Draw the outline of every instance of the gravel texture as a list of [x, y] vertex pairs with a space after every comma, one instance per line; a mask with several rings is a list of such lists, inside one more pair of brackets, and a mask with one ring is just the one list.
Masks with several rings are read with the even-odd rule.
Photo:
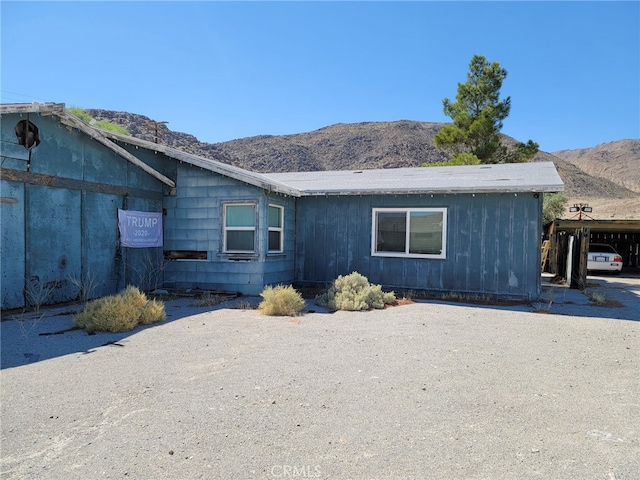
[[62, 309], [50, 309], [40, 322], [3, 318], [1, 387], [2, 415], [1, 473], [3, 479], [272, 479], [293, 478], [358, 479], [640, 479], [640, 354], [640, 281], [610, 287], [620, 279], [593, 279], [590, 288], [621, 299], [621, 307], [594, 306], [583, 293], [548, 284], [539, 304], [515, 306], [477, 306], [437, 302], [422, 302], [368, 312], [327, 312], [310, 304], [311, 311], [295, 318], [263, 316], [255, 310], [234, 309], [231, 302], [215, 308], [196, 308], [186, 299], [167, 302], [168, 321], [122, 334], [87, 334], [81, 331], [42, 335], [72, 326], [72, 316]]

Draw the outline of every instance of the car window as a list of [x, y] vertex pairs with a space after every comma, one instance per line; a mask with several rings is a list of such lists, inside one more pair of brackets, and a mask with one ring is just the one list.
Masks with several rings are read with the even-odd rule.
[[606, 244], [591, 244], [589, 247], [589, 252], [611, 253], [616, 253], [615, 249], [611, 246]]

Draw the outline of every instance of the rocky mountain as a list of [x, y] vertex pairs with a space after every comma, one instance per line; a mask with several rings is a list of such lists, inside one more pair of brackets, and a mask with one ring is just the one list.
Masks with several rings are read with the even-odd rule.
[[[151, 141], [157, 139], [159, 143], [194, 154], [258, 172], [312, 171], [407, 167], [447, 160], [450, 156], [434, 147], [433, 136], [444, 124], [403, 120], [391, 122], [371, 122], [332, 125], [311, 132], [277, 136], [256, 136], [213, 144], [202, 142], [192, 135], [172, 131], [163, 123], [155, 123], [147, 117], [135, 114], [105, 110], [90, 109], [86, 111], [97, 120], [105, 119], [126, 127], [133, 136]], [[532, 161], [553, 161], [565, 185], [565, 194], [571, 203], [588, 203], [594, 207], [594, 218], [640, 218], [640, 140], [622, 140], [590, 149], [561, 151], [553, 153], [539, 152]], [[505, 136], [506, 144], [517, 141]]]
[[617, 184], [625, 187], [640, 194], [640, 139], [626, 139], [594, 146], [595, 147], [585, 149], [554, 151], [553, 155], [577, 166], [582, 170], [590, 175], [607, 179]]

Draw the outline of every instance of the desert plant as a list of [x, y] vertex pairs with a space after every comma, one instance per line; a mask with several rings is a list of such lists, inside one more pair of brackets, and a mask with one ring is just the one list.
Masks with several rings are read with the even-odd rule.
[[128, 286], [123, 292], [95, 300], [89, 303], [82, 312], [76, 314], [74, 319], [77, 326], [91, 333], [99, 331], [118, 332], [131, 330], [140, 324], [148, 324], [166, 320], [166, 315], [163, 303], [156, 300], [147, 300], [146, 295], [133, 286]]
[[120, 332], [130, 330], [137, 326], [140, 315], [139, 309], [126, 301], [122, 295], [112, 295], [95, 300], [87, 305], [84, 310], [75, 315], [75, 322], [78, 327], [92, 333], [98, 331]]
[[550, 313], [551, 309], [554, 299], [555, 294], [553, 289], [545, 289], [542, 296], [539, 298], [538, 302], [534, 304], [534, 308], [533, 313]]
[[166, 320], [166, 315], [165, 308], [163, 303], [155, 299], [147, 301], [140, 311], [140, 315], [139, 324], [146, 325]]
[[53, 284], [43, 284], [38, 276], [33, 276], [29, 279], [26, 279], [25, 284], [24, 292], [27, 304], [27, 306], [32, 307], [37, 314], [39, 314], [41, 306], [47, 302], [53, 290]]
[[265, 315], [280, 316], [295, 316], [302, 312], [305, 308], [306, 304], [300, 293], [291, 286], [278, 285], [277, 287], [267, 286], [259, 295], [264, 299], [258, 306], [258, 310]]
[[121, 294], [125, 300], [136, 308], [142, 308], [147, 303], [147, 299], [146, 294], [142, 292], [135, 286], [129, 285]]
[[67, 107], [66, 109], [67, 113], [69, 113], [73, 115], [86, 123], [87, 123], [91, 122], [92, 118], [90, 114], [84, 109], [77, 107]]
[[383, 292], [380, 285], [374, 285], [370, 284], [367, 278], [357, 272], [353, 272], [349, 275], [343, 276], [341, 275], [337, 278], [327, 292], [316, 297], [315, 303], [326, 308], [338, 310], [348, 310], [352, 311], [384, 308], [385, 305], [396, 303], [395, 293], [391, 292]]
[[129, 132], [127, 128], [107, 120], [100, 120], [95, 123], [95, 126], [102, 129], [111, 131], [125, 135], [129, 135]]
[[253, 308], [252, 304], [248, 301], [244, 300], [237, 303], [234, 308], [236, 309], [243, 310], [252, 310]]
[[596, 292], [585, 290], [582, 292], [588, 297], [590, 301], [596, 305], [600, 306], [604, 306], [608, 304], [608, 300], [606, 296], [603, 294]]
[[133, 278], [132, 282], [143, 290], [150, 291], [157, 288], [161, 285], [164, 272], [167, 265], [165, 261], [157, 257], [156, 253], [151, 252], [134, 262], [128, 262], [126, 267], [133, 272]]
[[17, 321], [20, 330], [25, 339], [26, 344], [28, 345], [30, 340], [30, 334], [33, 329], [37, 326], [44, 316], [44, 314], [37, 313], [35, 314], [28, 314], [24, 308], [20, 314], [12, 317], [13, 320]]
[[87, 272], [79, 277], [73, 276], [68, 276], [69, 280], [72, 284], [78, 288], [78, 300], [86, 305], [92, 297], [94, 291], [99, 283], [98, 276], [90, 272]]
[[72, 115], [78, 118], [84, 122], [95, 126], [102, 129], [107, 130], [126, 135], [130, 135], [128, 129], [124, 127], [113, 122], [107, 120], [103, 120], [95, 121], [91, 115], [84, 109], [76, 107], [69, 107], [65, 110]]
[[193, 305], [199, 307], [208, 307], [217, 305], [227, 300], [227, 297], [217, 294], [213, 294], [209, 291], [205, 291], [199, 298], [194, 301]]
[[404, 300], [411, 301], [415, 300], [416, 296], [417, 296], [416, 291], [412, 290], [407, 290], [403, 292], [403, 296], [402, 297]]
[[558, 218], [562, 218], [563, 214], [565, 213], [568, 201], [567, 197], [561, 193], [544, 193], [543, 200], [543, 225], [547, 225], [555, 219]]

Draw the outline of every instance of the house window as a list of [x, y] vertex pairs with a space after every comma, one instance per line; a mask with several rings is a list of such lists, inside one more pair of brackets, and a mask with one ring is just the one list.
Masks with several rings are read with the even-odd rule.
[[243, 204], [226, 204], [224, 207], [224, 241], [223, 250], [226, 252], [234, 252], [251, 253], [255, 251], [255, 235], [256, 213], [256, 205], [253, 203], [245, 203]]
[[281, 252], [283, 251], [283, 219], [284, 207], [273, 205], [268, 205], [268, 250], [270, 253]]
[[377, 256], [429, 258], [446, 258], [446, 225], [447, 213], [446, 208], [409, 208], [405, 209], [387, 208], [373, 209], [372, 236], [372, 255]]

